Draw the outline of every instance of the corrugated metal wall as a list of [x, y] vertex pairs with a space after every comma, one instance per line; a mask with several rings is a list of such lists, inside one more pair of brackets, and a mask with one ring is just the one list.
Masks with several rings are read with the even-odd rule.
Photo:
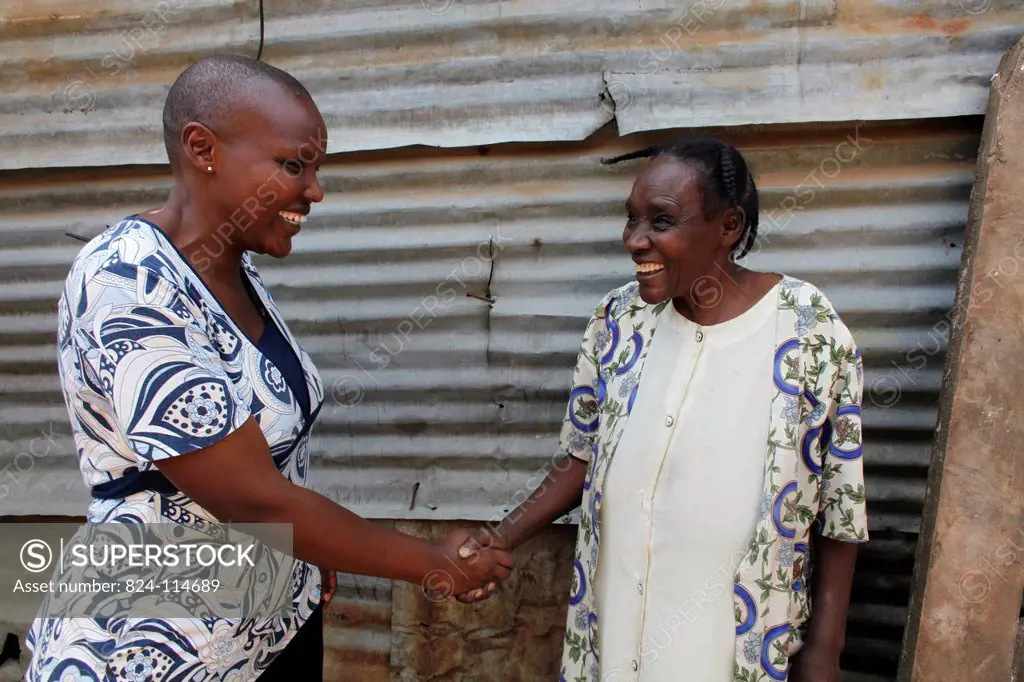
[[[281, 0], [265, 3], [266, 60], [295, 73], [315, 94], [331, 130], [329, 151], [373, 150], [419, 144], [454, 147], [505, 142], [582, 140], [614, 118], [621, 133], [686, 126], [733, 125], [839, 120], [883, 120], [977, 115], [984, 111], [988, 83], [1002, 52], [1015, 43], [1024, 28], [1024, 8], [1018, 0], [563, 0], [364, 0], [343, 2]], [[199, 56], [221, 50], [256, 55], [259, 33], [258, 0], [7, 0], [0, 9], [0, 168], [164, 163], [159, 121], [165, 90], [180, 71]]]
[[[313, 438], [316, 489], [366, 515], [384, 519], [486, 519], [509, 509], [552, 452], [581, 331], [597, 299], [632, 275], [621, 245], [622, 205], [638, 165], [601, 166], [598, 159], [671, 137], [679, 131], [619, 138], [608, 129], [584, 143], [349, 154], [332, 158], [321, 172], [326, 193], [287, 261], [262, 262], [265, 279], [332, 390]], [[953, 300], [981, 120], [968, 118], [929, 123], [757, 127], [709, 131], [736, 143], [750, 160], [762, 193], [762, 241], [749, 265], [813, 280], [831, 297], [862, 345], [866, 365], [865, 428], [872, 540], [863, 550], [849, 630], [849, 666], [891, 675], [898, 655], [945, 346], [942, 322]], [[54, 304], [69, 262], [79, 247], [64, 231], [90, 236], [121, 216], [157, 203], [170, 185], [163, 168], [6, 172], [0, 192], [0, 422], [0, 460], [19, 480], [0, 503], [3, 514], [80, 514], [85, 503], [54, 366]], [[379, 628], [391, 598], [382, 591], [346, 638], [351, 656], [379, 657], [388, 639]], [[32, 439], [52, 432], [56, 446], [37, 439], [33, 461], [13, 455], [30, 450]]]
[[324, 681], [388, 682], [393, 636], [392, 582], [375, 578], [340, 574], [334, 599], [325, 612], [324, 627]]
[[[762, 191], [762, 239], [748, 264], [810, 279], [828, 293], [860, 341], [866, 362], [865, 430], [872, 541], [862, 551], [849, 627], [848, 669], [887, 680], [896, 669], [945, 347], [945, 316], [953, 301], [963, 228], [988, 82], [1001, 54], [1024, 33], [1024, 10], [1018, 0], [706, 0], [678, 3], [671, 0], [366, 0], [356, 3], [267, 2], [265, 59], [298, 75], [312, 90], [331, 127], [330, 160], [323, 172], [326, 194], [287, 262], [264, 262], [265, 279], [324, 375], [330, 396], [313, 439], [316, 488], [367, 517], [424, 522], [493, 518], [525, 496], [532, 476], [550, 457], [584, 320], [602, 294], [632, 275], [620, 243], [621, 207], [637, 165], [600, 166], [599, 158], [666, 139], [682, 126], [732, 126], [710, 131], [736, 143], [750, 159]], [[0, 4], [0, 515], [81, 515], [85, 502], [55, 368], [55, 300], [78, 246], [64, 231], [91, 236], [126, 214], [160, 203], [168, 189], [158, 118], [166, 88], [182, 67], [217, 50], [255, 54], [259, 28], [257, 0], [42, 0]], [[392, 656], [395, 617], [389, 583], [348, 578], [329, 616], [327, 671], [340, 679], [385, 680], [390, 669], [410, 674], [406, 660]], [[862, 125], [813, 123], [832, 120], [871, 121]]]

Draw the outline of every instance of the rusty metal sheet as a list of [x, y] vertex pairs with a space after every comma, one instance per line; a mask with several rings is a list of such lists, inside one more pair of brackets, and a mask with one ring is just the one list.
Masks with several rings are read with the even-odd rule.
[[392, 581], [339, 573], [335, 597], [324, 613], [324, 679], [357, 682], [388, 682], [392, 645]]
[[[439, 574], [430, 581], [439, 594], [428, 598], [419, 585], [396, 583], [394, 588], [393, 645], [391, 663], [392, 679], [404, 682], [471, 682], [544, 681], [558, 678], [571, 582], [575, 529], [556, 526], [542, 531], [515, 551], [517, 569], [490, 599], [472, 607], [443, 599], [450, 576]], [[396, 527], [401, 531], [430, 540], [441, 540], [454, 527], [451, 523], [403, 522]]]
[[620, 134], [682, 126], [719, 126], [824, 121], [919, 119], [984, 113], [991, 78], [1002, 54], [1024, 34], [1024, 8], [1015, 0], [960, 0], [956, 2], [750, 2], [707, 0], [691, 6], [674, 25], [667, 27], [654, 47], [617, 56], [617, 65], [604, 73]]
[[[310, 88], [328, 123], [330, 153], [415, 146], [460, 147], [508, 142], [579, 141], [613, 120], [621, 133], [681, 127], [843, 120], [890, 120], [979, 114], [999, 55], [1024, 32], [1024, 11], [1017, 0], [893, 0], [866, 3], [859, 0], [696, 0], [685, 2], [617, 0], [517, 0], [390, 0], [370, 3], [266, 2], [264, 59], [295, 74]], [[259, 33], [258, 0], [98, 0], [88, 2], [17, 0], [0, 5], [0, 169], [155, 164], [167, 161], [160, 139], [160, 111], [168, 87], [178, 73], [200, 57], [222, 51], [256, 55]]]

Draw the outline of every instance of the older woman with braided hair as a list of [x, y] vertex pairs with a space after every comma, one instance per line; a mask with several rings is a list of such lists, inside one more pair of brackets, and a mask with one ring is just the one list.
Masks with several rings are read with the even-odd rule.
[[[735, 263], [756, 243], [759, 194], [743, 156], [730, 145], [715, 139], [692, 139], [620, 156], [605, 163], [650, 157], [626, 202], [625, 247], [635, 264], [636, 280], [608, 293], [596, 308], [585, 331], [561, 435], [562, 460], [533, 495], [496, 527], [477, 530], [470, 543], [513, 549], [539, 529], [582, 502], [561, 674], [562, 682], [731, 682], [837, 682], [857, 546], [867, 538], [861, 435], [862, 363], [853, 337], [823, 293], [811, 284], [784, 275], [748, 270]], [[480, 590], [460, 596], [464, 602], [489, 596]]]

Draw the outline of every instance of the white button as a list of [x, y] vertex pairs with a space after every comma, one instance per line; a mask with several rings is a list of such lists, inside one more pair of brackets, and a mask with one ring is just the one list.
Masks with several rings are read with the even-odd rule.
[[697, 331], [695, 336], [696, 340], [698, 343], [702, 342], [704, 336], [702, 332], [703, 331]]
[[632, 659], [632, 668], [634, 671], [638, 671], [639, 667], [638, 663], [636, 659]]
[[674, 420], [672, 416], [667, 416], [665, 420], [665, 426], [670, 427], [674, 424]]
[[638, 582], [637, 587], [638, 593], [642, 594], [643, 592], [643, 587], [641, 582]]

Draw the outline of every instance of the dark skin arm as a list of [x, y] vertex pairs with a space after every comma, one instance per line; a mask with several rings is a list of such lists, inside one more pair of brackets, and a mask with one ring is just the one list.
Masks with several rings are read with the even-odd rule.
[[[462, 555], [468, 556], [482, 547], [513, 550], [564, 514], [579, 506], [582, 499], [583, 486], [588, 467], [587, 463], [574, 457], [568, 456], [560, 460], [542, 482], [523, 503], [511, 512], [495, 527], [486, 526], [474, 532]], [[469, 603], [487, 598], [496, 589], [493, 581], [486, 588], [460, 594], [457, 598], [460, 602]]]
[[499, 550], [481, 552], [471, 561], [459, 561], [458, 550], [469, 536], [469, 531], [456, 531], [436, 545], [368, 521], [317, 493], [291, 483], [275, 467], [265, 439], [256, 422], [251, 417], [235, 432], [208, 448], [157, 462], [158, 469], [184, 493], [222, 522], [292, 524], [293, 556], [322, 568], [423, 584], [425, 578], [431, 577], [431, 587], [443, 585], [446, 592], [457, 594], [509, 576], [512, 562], [510, 553]]
[[817, 535], [814, 548], [816, 564], [812, 589], [812, 613], [804, 646], [793, 659], [789, 678], [790, 682], [841, 682], [840, 657], [845, 645], [846, 624], [855, 565], [859, 547], [857, 543], [844, 542]]

